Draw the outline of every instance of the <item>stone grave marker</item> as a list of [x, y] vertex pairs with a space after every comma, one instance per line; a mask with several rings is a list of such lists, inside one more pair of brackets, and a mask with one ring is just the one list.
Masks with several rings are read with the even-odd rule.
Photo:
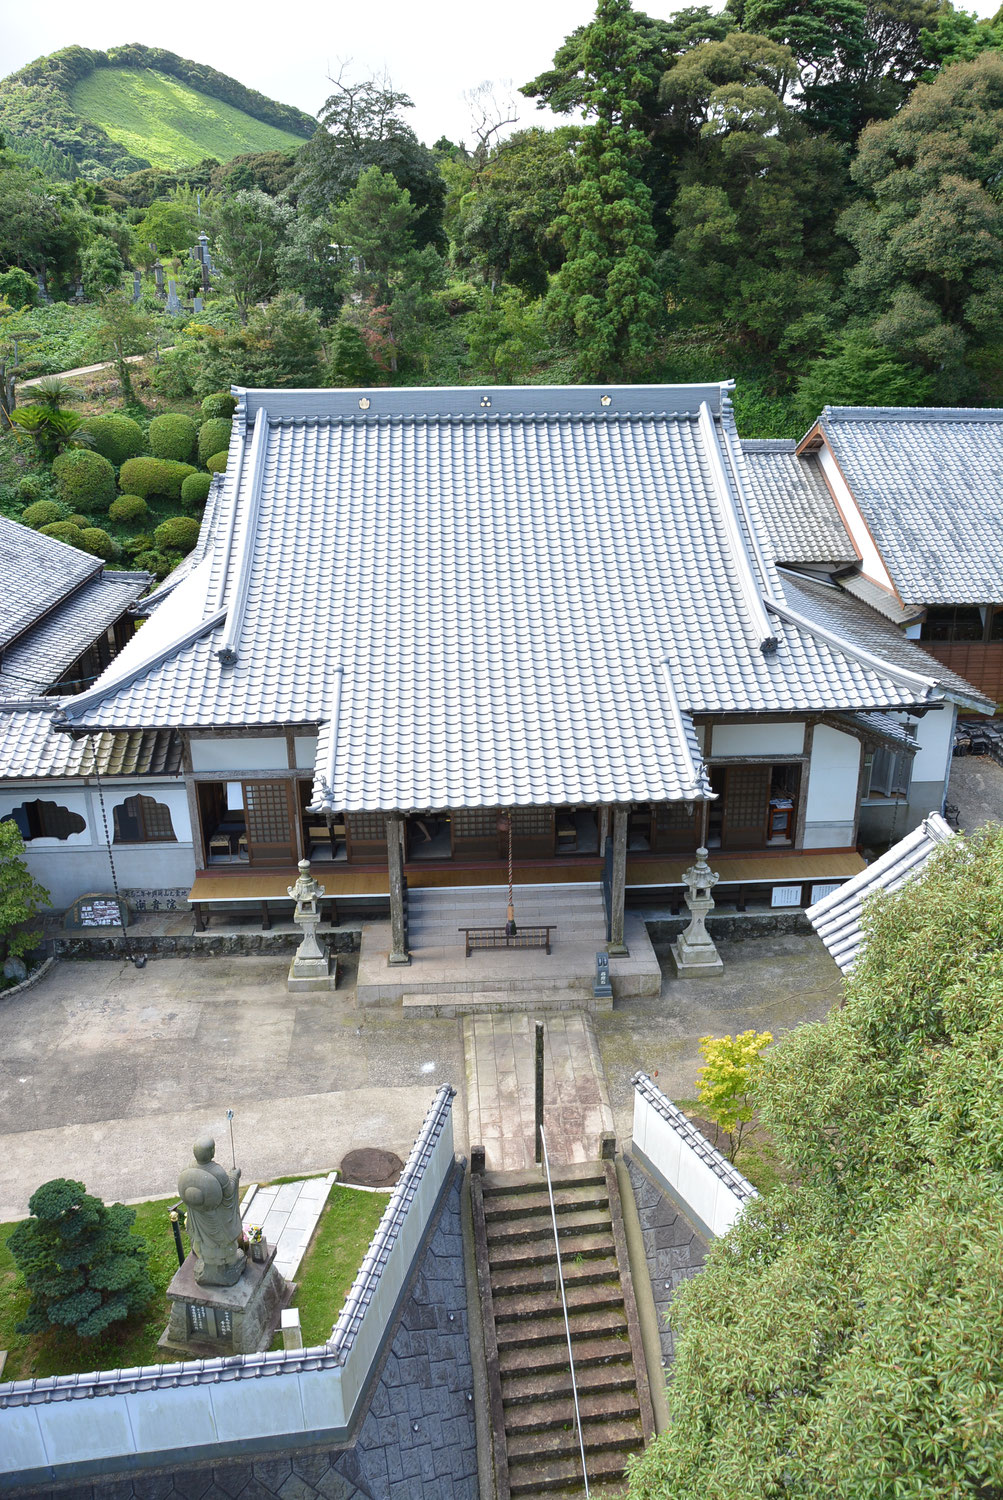
[[64, 919], [64, 928], [72, 930], [78, 930], [98, 928], [126, 927], [130, 918], [127, 904], [112, 894], [98, 893], [88, 893], [76, 899], [66, 913]]

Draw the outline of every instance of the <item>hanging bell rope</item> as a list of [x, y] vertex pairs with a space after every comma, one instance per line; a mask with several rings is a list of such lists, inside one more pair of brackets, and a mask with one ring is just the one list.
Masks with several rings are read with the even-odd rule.
[[513, 881], [513, 848], [512, 809], [507, 809], [499, 815], [497, 826], [500, 832], [507, 832], [508, 842], [508, 897], [505, 930], [507, 936], [515, 936], [517, 931], [514, 908]]

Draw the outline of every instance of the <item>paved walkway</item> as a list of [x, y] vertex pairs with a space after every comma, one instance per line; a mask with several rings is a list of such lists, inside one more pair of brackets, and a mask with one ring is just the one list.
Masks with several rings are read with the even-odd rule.
[[241, 1217], [245, 1232], [253, 1226], [261, 1228], [264, 1240], [276, 1250], [275, 1264], [280, 1273], [288, 1280], [294, 1279], [337, 1175], [333, 1172], [321, 1177], [303, 1179], [294, 1182], [254, 1187], [244, 1196], [241, 1205]]
[[[534, 1165], [535, 1109], [535, 1018], [521, 1013], [465, 1017], [463, 1025], [470, 1143], [484, 1145], [488, 1170], [520, 1170]], [[575, 1012], [540, 1016], [545, 1025], [545, 1099], [544, 1124], [550, 1161], [563, 1164], [597, 1160], [601, 1133], [613, 1129], [613, 1118], [590, 1017]]]

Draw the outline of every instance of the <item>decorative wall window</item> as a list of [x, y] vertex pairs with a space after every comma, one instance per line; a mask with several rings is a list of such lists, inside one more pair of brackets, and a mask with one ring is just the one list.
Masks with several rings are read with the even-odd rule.
[[454, 836], [458, 838], [471, 837], [492, 838], [497, 836], [497, 826], [499, 810], [491, 808], [471, 808], [469, 809], [456, 809], [451, 814]]
[[144, 794], [137, 794], [127, 798], [113, 809], [114, 843], [176, 842], [169, 807]]
[[513, 836], [547, 836], [552, 832], [554, 823], [554, 811], [551, 806], [512, 809], [512, 826]]
[[52, 838], [64, 840], [74, 834], [83, 832], [86, 826], [84, 818], [55, 802], [37, 799], [23, 802], [1, 821], [14, 821], [25, 842], [40, 838]]
[[353, 839], [363, 841], [386, 841], [386, 816], [381, 812], [353, 812], [346, 819]]

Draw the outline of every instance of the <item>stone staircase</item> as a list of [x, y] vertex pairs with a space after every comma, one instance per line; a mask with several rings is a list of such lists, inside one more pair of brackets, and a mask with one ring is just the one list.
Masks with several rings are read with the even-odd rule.
[[[416, 957], [423, 949], [461, 946], [460, 927], [505, 925], [508, 889], [499, 887], [412, 888], [408, 894], [409, 924], [408, 941]], [[598, 884], [569, 884], [563, 885], [517, 886], [514, 893], [517, 923], [521, 926], [556, 925], [556, 941], [563, 944], [578, 942], [600, 947], [605, 946], [605, 918], [601, 888]]]
[[[476, 1254], [483, 1315], [499, 1500], [521, 1496], [576, 1496], [583, 1493], [581, 1454], [575, 1419], [565, 1323], [556, 1278], [553, 1229], [546, 1183], [539, 1170], [475, 1174], [471, 1179]], [[589, 1485], [594, 1494], [622, 1494], [626, 1457], [642, 1448], [652, 1431], [651, 1405], [622, 1224], [615, 1170], [610, 1162], [551, 1168]]]

